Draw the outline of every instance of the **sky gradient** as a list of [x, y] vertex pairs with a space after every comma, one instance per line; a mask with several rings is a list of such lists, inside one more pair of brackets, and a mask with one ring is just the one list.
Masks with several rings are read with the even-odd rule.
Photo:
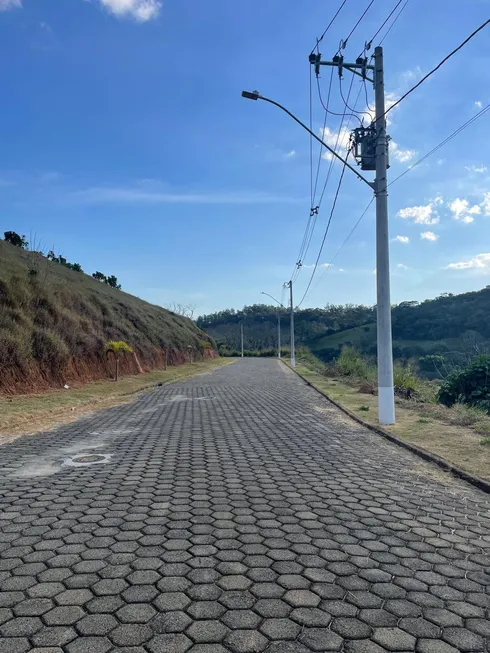
[[[291, 278], [310, 211], [310, 145], [308, 135], [281, 111], [265, 103], [245, 101], [240, 90], [253, 88], [282, 103], [307, 123], [309, 117], [309, 53], [341, 2], [296, 3], [274, 0], [237, 3], [226, 0], [0, 0], [0, 36], [2, 105], [0, 127], [0, 231], [15, 230], [78, 263], [89, 273], [99, 270], [117, 276], [125, 290], [159, 305], [175, 302], [196, 304], [196, 314], [263, 301], [262, 290], [280, 298], [282, 283]], [[460, 293], [490, 284], [490, 112], [389, 188], [389, 200], [393, 302], [424, 299], [445, 292]], [[391, 180], [490, 102], [490, 28], [485, 29], [390, 114]], [[387, 100], [393, 102], [490, 15], [489, 0], [467, 0], [463, 13], [455, 0], [411, 0], [384, 42]], [[371, 198], [369, 189], [347, 171], [312, 289], [301, 307], [340, 303], [375, 303], [374, 211], [369, 210], [327, 272], [327, 267]], [[296, 301], [301, 299], [319, 249], [341, 168], [335, 164], [321, 204], [315, 232], [294, 289]], [[355, 59], [392, 9], [396, 0], [376, 0], [346, 46], [345, 58]], [[319, 48], [324, 58], [332, 58], [369, 1], [349, 0]], [[322, 134], [324, 114], [313, 77], [313, 129]], [[365, 111], [364, 90], [355, 79], [350, 102]], [[330, 108], [343, 111], [338, 78], [334, 74]], [[324, 138], [335, 145], [340, 118], [330, 116]], [[323, 157], [319, 173], [316, 205], [331, 161]], [[329, 73], [322, 70], [320, 84], [324, 98], [328, 91]], [[351, 81], [347, 71], [341, 85], [345, 97]], [[341, 143], [348, 141], [348, 129], [341, 132]], [[314, 146], [314, 175], [319, 151]]]

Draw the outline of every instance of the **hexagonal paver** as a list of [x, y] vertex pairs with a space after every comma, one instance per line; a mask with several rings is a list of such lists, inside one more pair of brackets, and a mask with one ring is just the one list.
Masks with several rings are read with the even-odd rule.
[[301, 626], [292, 620], [284, 618], [272, 619], [267, 619], [263, 621], [260, 627], [261, 632], [272, 641], [281, 640], [295, 640], [301, 631]]
[[185, 653], [192, 647], [192, 641], [182, 634], [169, 634], [161, 635], [161, 634], [153, 637], [146, 645], [150, 653]]
[[86, 637], [91, 636], [104, 636], [111, 632], [118, 624], [117, 620], [112, 615], [106, 614], [96, 614], [94, 615], [88, 615], [76, 623], [76, 629], [81, 635]]
[[399, 628], [379, 628], [374, 630], [373, 640], [388, 651], [413, 651], [415, 647], [416, 638]]
[[234, 609], [226, 612], [221, 618], [222, 622], [231, 629], [257, 629], [263, 618], [251, 610], [241, 609]]
[[364, 639], [370, 637], [372, 631], [369, 625], [359, 619], [351, 617], [338, 617], [333, 620], [331, 628], [337, 634], [346, 639]]
[[67, 645], [66, 649], [67, 653], [107, 653], [111, 650], [112, 646], [109, 640], [103, 637], [82, 637], [74, 640], [69, 644]]
[[299, 639], [302, 643], [309, 647], [311, 650], [324, 652], [331, 651], [340, 651], [343, 644], [343, 638], [326, 628], [307, 628], [301, 632]]
[[181, 610], [186, 608], [191, 602], [191, 601], [187, 595], [181, 592], [166, 592], [168, 593], [161, 594], [155, 599], [154, 604], [158, 610], [162, 611], [169, 610]]
[[464, 628], [454, 628], [452, 627], [443, 629], [443, 640], [456, 648], [460, 651], [483, 651], [484, 643], [483, 637], [471, 631]]
[[29, 637], [39, 631], [43, 626], [41, 620], [37, 617], [17, 617], [5, 622], [0, 628], [0, 633], [3, 638], [18, 637]]
[[55, 626], [72, 625], [83, 618], [85, 614], [81, 608], [77, 606], [59, 606], [43, 615], [43, 621], [49, 626]]
[[291, 611], [291, 606], [279, 599], [259, 599], [254, 606], [254, 610], [260, 614], [263, 618], [279, 618], [288, 616]]
[[252, 630], [234, 630], [226, 637], [226, 644], [233, 653], [259, 653], [265, 650], [269, 643], [267, 639], [264, 636], [257, 632]]
[[142, 603], [136, 603], [123, 606], [116, 613], [116, 617], [123, 623], [146, 623], [156, 614], [156, 610], [151, 605]]
[[171, 611], [169, 612], [161, 613], [154, 616], [149, 623], [154, 632], [163, 634], [166, 633], [183, 632], [192, 622], [191, 617], [182, 611]]
[[201, 643], [222, 642], [227, 634], [229, 629], [218, 620], [208, 619], [209, 620], [195, 621], [186, 629], [186, 635], [196, 643]]
[[117, 627], [110, 632], [109, 639], [117, 646], [137, 646], [148, 642], [154, 633], [149, 625], [137, 624], [125, 624]]

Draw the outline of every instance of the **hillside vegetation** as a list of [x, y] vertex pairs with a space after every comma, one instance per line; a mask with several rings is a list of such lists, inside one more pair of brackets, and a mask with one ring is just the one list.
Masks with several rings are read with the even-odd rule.
[[112, 361], [107, 359], [104, 349], [107, 341], [126, 341], [136, 354], [121, 357], [121, 373], [135, 373], [163, 366], [165, 357], [164, 348], [168, 346], [170, 363], [183, 362], [190, 357], [214, 355], [214, 343], [191, 320], [150, 304], [76, 270], [71, 269], [36, 252], [30, 252], [0, 240], [0, 392], [9, 393], [55, 387], [77, 380], [85, 381], [104, 378], [114, 374]]
[[[467, 361], [470, 357], [490, 350], [490, 321], [486, 318], [490, 313], [490, 286], [481, 290], [457, 295], [447, 294], [420, 302], [405, 302], [393, 307], [392, 315], [393, 329], [393, 351], [395, 358], [405, 362], [410, 360], [420, 362], [421, 371], [428, 374], [435, 372], [433, 356], [437, 356], [438, 363], [448, 369]], [[337, 358], [345, 345], [355, 346], [361, 353], [376, 357], [376, 307], [348, 304], [343, 306], [328, 305], [324, 308], [295, 310], [296, 345], [307, 347], [323, 360], [328, 361]], [[197, 324], [215, 338], [221, 350], [236, 350], [240, 344], [240, 323], [243, 323], [245, 349], [265, 350], [277, 344], [277, 307], [257, 303], [238, 311], [231, 309], [198, 318]], [[289, 346], [289, 335], [288, 310], [284, 308], [280, 310], [282, 317], [282, 345]]]

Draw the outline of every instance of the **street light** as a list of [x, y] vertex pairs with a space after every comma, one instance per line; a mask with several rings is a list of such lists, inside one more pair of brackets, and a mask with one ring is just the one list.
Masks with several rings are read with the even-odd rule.
[[[242, 97], [255, 101], [259, 99], [274, 105], [286, 113], [334, 156], [338, 159], [373, 191], [376, 199], [376, 243], [377, 327], [378, 389], [378, 411], [380, 424], [395, 424], [391, 314], [389, 265], [388, 207], [387, 198], [387, 180], [388, 152], [386, 130], [383, 53], [383, 49], [379, 45], [374, 52], [374, 65], [366, 65], [366, 60], [360, 60], [353, 64], [343, 64], [343, 58], [336, 57], [330, 62], [322, 62], [319, 54], [309, 59], [314, 65], [318, 76], [319, 65], [337, 66], [341, 75], [342, 66], [365, 78], [367, 69], [373, 70], [375, 93], [375, 121], [372, 130], [375, 149], [375, 163], [376, 177], [374, 182], [370, 182], [291, 112], [279, 103], [260, 95], [258, 91], [242, 91]], [[372, 169], [372, 160], [370, 166], [363, 167], [363, 161], [361, 156], [361, 169]], [[293, 330], [294, 313], [292, 309], [291, 314], [291, 330]], [[291, 357], [293, 366], [294, 357], [293, 340]], [[292, 281], [289, 285], [292, 296]], [[358, 68], [363, 69], [360, 74], [356, 69]]]
[[260, 293], [263, 294], [269, 297], [275, 302], [277, 303], [279, 307], [277, 311], [278, 323], [278, 337], [277, 335], [278, 343], [278, 358], [281, 359], [281, 323], [280, 308], [283, 308], [283, 304], [276, 299], [271, 295], [270, 294], [263, 291]]

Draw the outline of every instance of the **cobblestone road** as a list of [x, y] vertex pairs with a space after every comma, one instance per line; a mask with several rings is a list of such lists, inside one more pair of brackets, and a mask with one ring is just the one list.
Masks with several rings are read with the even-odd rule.
[[[351, 422], [276, 360], [245, 360], [179, 385], [163, 387], [126, 406], [112, 409], [47, 434], [24, 438], [0, 448], [0, 653], [76, 653], [254, 653], [306, 653], [313, 651], [454, 653], [458, 651], [490, 652], [490, 498]], [[71, 457], [101, 455], [101, 462], [69, 466]]]

